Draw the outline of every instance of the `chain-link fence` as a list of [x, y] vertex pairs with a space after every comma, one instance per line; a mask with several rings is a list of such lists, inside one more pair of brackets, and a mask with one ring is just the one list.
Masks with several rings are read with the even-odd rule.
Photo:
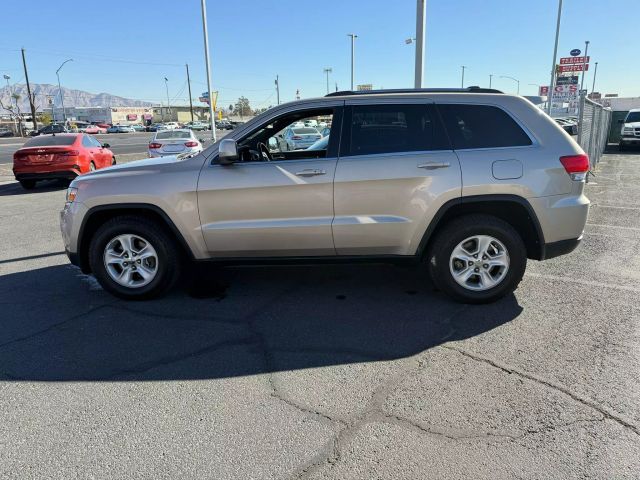
[[590, 159], [591, 169], [596, 166], [606, 148], [612, 113], [610, 109], [603, 106], [589, 99], [582, 93], [579, 101], [578, 122], [578, 142]]

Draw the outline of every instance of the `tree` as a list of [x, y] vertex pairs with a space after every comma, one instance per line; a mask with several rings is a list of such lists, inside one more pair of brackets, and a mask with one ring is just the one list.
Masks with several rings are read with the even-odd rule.
[[253, 113], [252, 112], [249, 101], [246, 97], [242, 96], [241, 96], [236, 103], [234, 110], [239, 113], [241, 117], [245, 116], [245, 115], [249, 116]]

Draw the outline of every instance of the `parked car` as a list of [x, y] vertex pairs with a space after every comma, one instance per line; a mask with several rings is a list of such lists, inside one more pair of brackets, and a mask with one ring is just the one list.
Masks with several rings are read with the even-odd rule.
[[151, 158], [171, 155], [186, 154], [193, 154], [201, 152], [203, 149], [202, 143], [196, 137], [192, 130], [186, 129], [179, 129], [175, 130], [158, 131], [151, 140], [148, 146], [148, 154]]
[[627, 114], [623, 122], [619, 144], [619, 150], [623, 151], [625, 147], [633, 145], [634, 146], [640, 146], [640, 109], [632, 109]]
[[222, 120], [218, 122], [216, 122], [216, 128], [222, 130], [233, 130], [236, 126], [231, 122], [227, 120]]
[[127, 125], [115, 125], [107, 129], [107, 133], [132, 133], [135, 131], [131, 126]]
[[71, 180], [81, 174], [110, 166], [116, 164], [116, 159], [108, 144], [103, 144], [90, 135], [82, 133], [62, 133], [53, 135], [40, 135], [30, 139], [18, 150], [13, 154], [13, 174], [25, 190], [34, 188], [38, 180], [53, 179], [60, 179]]
[[146, 130], [145, 126], [144, 126], [140, 124], [134, 124], [132, 125], [129, 126], [135, 131], [133, 132], [145, 132]]
[[7, 128], [0, 128], [0, 137], [10, 137], [14, 136], [13, 132], [11, 129]]
[[196, 131], [203, 131], [209, 129], [209, 125], [206, 124], [198, 121], [193, 121], [195, 122], [189, 122], [183, 127], [189, 129]]
[[565, 131], [570, 135], [577, 135], [578, 133], [578, 128], [577, 124], [574, 123], [567, 120], [563, 118], [555, 118], [556, 123], [562, 127], [564, 131]]
[[167, 128], [165, 129], [173, 130], [181, 128], [179, 123], [177, 122], [165, 122], [164, 125]]
[[46, 135], [50, 134], [69, 133], [69, 130], [64, 125], [60, 124], [50, 124], [32, 132], [30, 136]]
[[74, 133], [84, 133], [89, 126], [91, 126], [92, 125], [86, 122], [75, 122], [71, 124], [71, 128], [72, 127], [70, 130]]
[[304, 128], [305, 126], [304, 122], [300, 121], [296, 121], [290, 125], [290, 128]]
[[285, 132], [284, 137], [288, 150], [295, 150], [308, 148], [310, 146], [322, 137], [320, 133], [314, 128], [308, 128], [305, 127], [301, 128], [290, 128]]
[[308, 119], [304, 121], [304, 126], [307, 127], [318, 127], [318, 123], [317, 120], [313, 119]]
[[[302, 100], [275, 107], [211, 146], [201, 155], [134, 162], [111, 170], [78, 177], [71, 184], [61, 218], [62, 239], [71, 262], [96, 277], [105, 290], [121, 298], [138, 299], [157, 297], [172, 288], [188, 261], [239, 263], [333, 262], [337, 261], [412, 262], [426, 269], [437, 289], [464, 303], [487, 303], [512, 293], [522, 279], [528, 259], [543, 260], [572, 252], [582, 239], [590, 202], [583, 193], [590, 162], [581, 147], [552, 120], [523, 97], [475, 87], [466, 89], [339, 92], [322, 99]], [[349, 120], [334, 123], [325, 149], [272, 153], [267, 146], [270, 138], [301, 118], [340, 117]], [[122, 203], [138, 203], [137, 209], [122, 211]]]
[[97, 126], [99, 125], [91, 125], [86, 127], [84, 133], [91, 134], [105, 134], [107, 133], [107, 129], [103, 127]]

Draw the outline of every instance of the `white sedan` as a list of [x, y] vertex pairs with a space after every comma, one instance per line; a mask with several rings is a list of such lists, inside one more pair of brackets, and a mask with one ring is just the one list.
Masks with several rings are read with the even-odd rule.
[[165, 130], [157, 131], [152, 138], [148, 146], [148, 153], [150, 158], [173, 155], [186, 154], [197, 154], [203, 150], [202, 144], [197, 138], [192, 130], [186, 129], [177, 129], [175, 130]]

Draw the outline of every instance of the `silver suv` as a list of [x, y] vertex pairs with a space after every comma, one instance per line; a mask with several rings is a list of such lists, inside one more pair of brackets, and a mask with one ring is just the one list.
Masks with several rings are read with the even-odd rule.
[[[69, 259], [86, 273], [92, 272], [104, 288], [116, 296], [131, 299], [152, 298], [168, 291], [188, 262], [205, 261], [225, 264], [352, 261], [393, 262], [412, 261], [427, 267], [436, 286], [459, 302], [489, 303], [515, 290], [524, 273], [527, 259], [544, 260], [572, 251], [581, 240], [590, 202], [582, 193], [590, 162], [579, 146], [550, 118], [524, 98], [473, 87], [468, 89], [337, 92], [325, 97], [293, 102], [270, 109], [197, 155], [145, 160], [105, 169], [76, 178], [70, 186], [61, 219], [62, 236]], [[281, 150], [276, 139], [293, 123], [319, 119], [331, 126], [324, 148]]]

